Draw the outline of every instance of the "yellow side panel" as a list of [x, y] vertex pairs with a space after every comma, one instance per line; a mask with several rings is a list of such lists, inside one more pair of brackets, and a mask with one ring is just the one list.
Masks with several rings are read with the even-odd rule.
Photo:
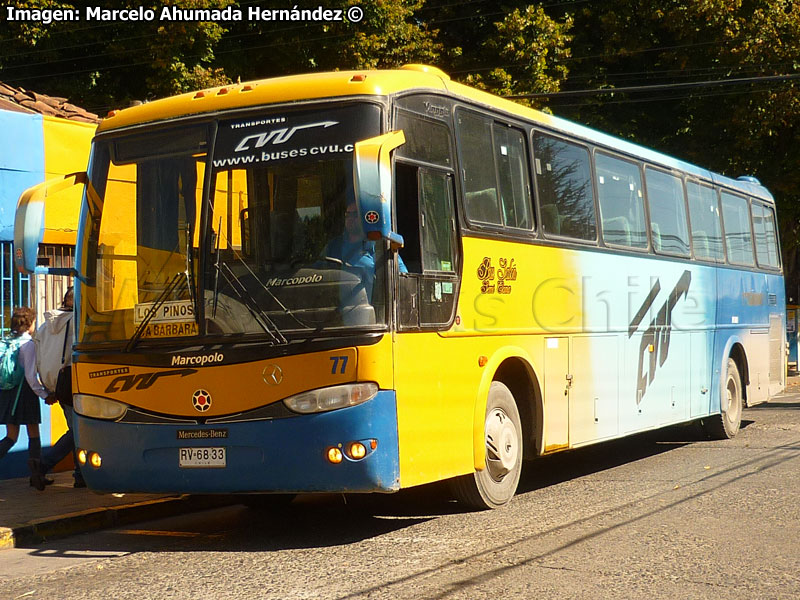
[[[96, 129], [96, 125], [80, 123], [46, 116], [43, 122], [45, 161], [45, 180], [55, 177], [87, 169], [91, 141]], [[43, 243], [75, 245], [82, 190], [82, 186], [75, 187], [60, 193], [47, 202], [45, 216], [45, 228]]]
[[397, 400], [401, 487], [408, 487], [442, 479], [473, 471], [473, 434], [474, 408], [483, 371], [478, 364], [480, 339], [446, 339], [435, 333], [402, 333], [395, 336], [395, 376]]
[[[438, 333], [400, 333], [395, 335], [395, 383], [397, 399], [401, 486], [408, 487], [472, 472], [483, 465], [485, 403], [490, 383], [503, 360], [510, 358], [524, 361], [542, 379], [545, 338], [555, 332], [572, 333], [580, 331], [583, 322], [580, 277], [573, 253], [553, 248], [471, 238], [463, 238], [464, 264], [455, 323], [449, 331]], [[562, 397], [565, 373], [559, 373]], [[478, 366], [480, 357], [485, 357], [485, 367]]]

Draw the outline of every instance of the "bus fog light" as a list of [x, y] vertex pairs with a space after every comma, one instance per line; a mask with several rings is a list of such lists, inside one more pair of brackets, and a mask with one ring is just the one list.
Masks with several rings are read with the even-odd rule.
[[359, 460], [365, 457], [367, 452], [366, 447], [360, 442], [352, 442], [349, 446], [348, 454], [351, 458], [355, 460]]
[[89, 462], [93, 468], [100, 468], [102, 464], [102, 460], [100, 455], [96, 452], [91, 452], [88, 457]]
[[83, 449], [78, 449], [77, 452], [77, 458], [80, 465], [82, 466], [86, 465], [87, 461], [87, 451]]
[[327, 459], [333, 464], [337, 464], [341, 463], [343, 459], [343, 455], [340, 449], [336, 447], [330, 447], [327, 452]]

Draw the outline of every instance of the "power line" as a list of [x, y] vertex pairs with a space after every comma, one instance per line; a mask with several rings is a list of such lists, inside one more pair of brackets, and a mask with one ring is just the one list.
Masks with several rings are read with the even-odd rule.
[[769, 76], [763, 76], [694, 82], [650, 85], [577, 90], [571, 90], [548, 93], [518, 94], [505, 96], [510, 99], [542, 99], [577, 96], [592, 96], [610, 94], [681, 90], [715, 86], [740, 85], [744, 84], [792, 80], [800, 78], [800, 73]]

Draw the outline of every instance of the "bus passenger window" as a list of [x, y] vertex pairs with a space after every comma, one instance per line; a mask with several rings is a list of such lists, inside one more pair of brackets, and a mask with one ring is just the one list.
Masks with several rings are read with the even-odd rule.
[[524, 135], [521, 131], [494, 123], [494, 148], [504, 225], [508, 227], [523, 229], [533, 229], [533, 220], [531, 214], [531, 207], [527, 152], [526, 154]]
[[472, 222], [488, 224], [502, 225], [494, 162], [487, 159], [487, 153], [492, 147], [492, 122], [470, 112], [458, 111], [458, 131], [465, 196], [464, 201], [466, 216]]
[[757, 258], [759, 266], [776, 268], [780, 267], [780, 263], [777, 244], [777, 240], [774, 211], [769, 207], [753, 201], [752, 205], [753, 223], [755, 235]]
[[424, 271], [454, 272], [454, 214], [450, 181], [450, 177], [445, 173], [421, 170], [420, 174], [421, 190], [421, 206], [422, 258]]
[[598, 153], [596, 157], [597, 180], [600, 210], [603, 228], [603, 239], [608, 244], [643, 249], [647, 247], [647, 238], [644, 214], [642, 184], [639, 166], [635, 163]]
[[649, 168], [646, 171], [647, 196], [650, 212], [652, 242], [656, 252], [689, 256], [689, 244], [683, 187], [681, 179], [673, 175]]
[[695, 257], [701, 260], [710, 260], [716, 262], [724, 262], [724, 255], [722, 239], [717, 194], [711, 187], [702, 185], [692, 182], [687, 182], [687, 193], [689, 204], [692, 243]]
[[729, 263], [749, 266], [754, 264], [750, 218], [747, 199], [724, 192], [721, 193], [723, 222], [725, 230], [725, 240]]
[[592, 241], [596, 240], [596, 217], [588, 150], [582, 147], [538, 132], [534, 136], [534, 158], [536, 187], [542, 222], [541, 226], [546, 235], [550, 234]]

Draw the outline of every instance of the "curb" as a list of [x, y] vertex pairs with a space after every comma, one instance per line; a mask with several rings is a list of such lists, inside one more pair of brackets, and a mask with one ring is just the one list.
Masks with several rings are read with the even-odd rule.
[[132, 523], [166, 517], [230, 505], [237, 502], [229, 497], [221, 496], [198, 496], [184, 495], [179, 497], [165, 498], [125, 505], [92, 509], [38, 520], [12, 527], [0, 527], [0, 550], [37, 544], [45, 541], [77, 534], [111, 528]]

